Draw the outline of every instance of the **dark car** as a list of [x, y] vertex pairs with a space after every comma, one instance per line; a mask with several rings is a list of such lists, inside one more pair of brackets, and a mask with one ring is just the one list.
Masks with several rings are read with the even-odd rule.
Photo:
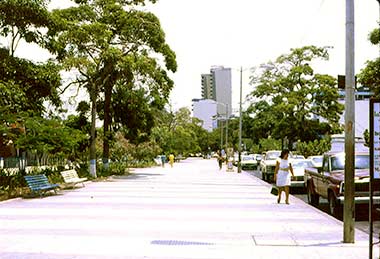
[[[342, 212], [342, 206], [344, 202], [344, 181], [345, 159], [345, 152], [328, 152], [323, 155], [322, 169], [312, 168], [305, 168], [305, 180], [307, 191], [308, 203], [318, 206], [320, 197], [328, 199], [330, 214], [337, 216], [341, 216]], [[370, 177], [369, 173], [370, 163], [369, 151], [355, 152], [355, 174], [354, 179], [355, 183], [355, 204], [369, 203], [369, 183]], [[380, 199], [380, 193], [374, 193], [374, 200], [378, 202]]]

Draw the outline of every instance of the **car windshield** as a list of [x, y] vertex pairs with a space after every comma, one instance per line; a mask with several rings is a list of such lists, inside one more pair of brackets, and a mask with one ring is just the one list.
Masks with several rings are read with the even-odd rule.
[[[355, 155], [355, 169], [368, 169], [370, 166], [370, 160], [369, 155]], [[340, 155], [331, 158], [331, 162], [332, 170], [344, 170], [345, 166], [345, 157], [344, 155]]]
[[249, 156], [243, 156], [242, 159], [243, 161], [252, 160], [253, 160], [253, 157]]
[[314, 157], [312, 158], [313, 162], [318, 163], [322, 163], [323, 159], [322, 157]]
[[301, 167], [305, 168], [309, 167], [313, 167], [313, 163], [312, 165], [311, 161], [295, 161], [291, 163], [293, 168]]
[[269, 152], [267, 153], [265, 158], [267, 159], [265, 160], [274, 160], [278, 158], [280, 156], [281, 152], [279, 151], [277, 152]]

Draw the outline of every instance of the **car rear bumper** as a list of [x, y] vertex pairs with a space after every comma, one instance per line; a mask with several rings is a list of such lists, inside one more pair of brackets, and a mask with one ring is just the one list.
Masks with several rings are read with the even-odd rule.
[[[355, 203], [356, 204], [369, 204], [370, 198], [368, 197], [354, 197]], [[380, 196], [374, 196], [373, 199], [373, 203], [376, 204], [380, 204]], [[344, 196], [341, 196], [336, 199], [340, 202], [339, 203], [343, 204], [344, 202]]]
[[291, 181], [291, 187], [305, 187], [304, 181]]

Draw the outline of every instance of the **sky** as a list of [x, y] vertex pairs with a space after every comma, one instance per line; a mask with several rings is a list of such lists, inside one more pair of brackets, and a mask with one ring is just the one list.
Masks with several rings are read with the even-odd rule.
[[[191, 107], [191, 99], [201, 97], [201, 74], [209, 73], [211, 66], [218, 65], [232, 68], [233, 108], [236, 111], [239, 105], [240, 67], [243, 67], [243, 98], [254, 89], [249, 84], [250, 68], [274, 60], [280, 55], [289, 53], [290, 49], [308, 45], [325, 46], [330, 46], [330, 60], [316, 65], [316, 72], [329, 74], [333, 76], [345, 73], [345, 16], [346, 0], [200, 0], [158, 0], [157, 4], [150, 4], [143, 8], [152, 12], [160, 19], [161, 25], [166, 35], [166, 40], [177, 56], [178, 69], [176, 73], [170, 75], [176, 84], [170, 96], [170, 102], [175, 111], [182, 107]], [[355, 72], [358, 73], [364, 66], [366, 61], [374, 59], [379, 55], [379, 48], [370, 44], [368, 37], [369, 32], [378, 26], [379, 16], [379, 3], [375, 0], [361, 0], [355, 2]], [[42, 60], [47, 54], [42, 51], [30, 47], [20, 49], [19, 55], [36, 60]], [[60, 8], [68, 6], [66, 0], [52, 0], [51, 8]]]

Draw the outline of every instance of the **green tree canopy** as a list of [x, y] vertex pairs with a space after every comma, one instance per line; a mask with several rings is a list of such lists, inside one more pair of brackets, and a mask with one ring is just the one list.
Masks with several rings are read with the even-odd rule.
[[42, 47], [45, 47], [46, 33], [46, 29], [50, 24], [50, 17], [47, 7], [48, 1], [42, 0], [4, 0], [0, 2], [0, 36], [9, 42], [8, 46], [0, 47], [0, 124], [1, 138], [4, 144], [11, 139], [15, 144], [15, 140], [24, 130], [15, 131], [13, 127], [21, 129], [25, 129], [25, 121], [31, 116], [42, 116], [46, 111], [44, 104], [47, 101], [51, 103], [56, 107], [60, 107], [61, 103], [58, 91], [61, 84], [61, 79], [59, 73], [59, 66], [50, 61], [43, 63], [37, 63], [20, 57], [16, 57], [15, 52], [20, 42], [35, 43]]
[[282, 55], [276, 59], [276, 61], [261, 65], [260, 67], [252, 77], [251, 83], [255, 89], [251, 94], [252, 100], [262, 100], [253, 102], [250, 108], [254, 121], [257, 125], [253, 127], [254, 132], [280, 139], [288, 138], [291, 143], [297, 140], [307, 141], [312, 140], [324, 134], [340, 131], [339, 118], [342, 113], [343, 107], [338, 101], [338, 91], [335, 78], [329, 75], [319, 74], [315, 73], [312, 67], [312, 62], [317, 59], [328, 60], [328, 49], [314, 46], [306, 46], [301, 48], [291, 49], [291, 53]]
[[152, 137], [154, 141], [160, 145], [164, 153], [170, 153], [186, 155], [190, 153], [206, 152], [211, 144], [210, 134], [202, 128], [201, 123], [198, 119], [191, 118], [191, 112], [186, 108], [182, 108], [174, 113], [162, 112], [160, 123], [152, 129]]
[[[103, 157], [108, 159], [109, 155], [110, 126], [112, 122], [112, 96], [120, 96], [120, 90], [139, 92], [128, 96], [139, 97], [141, 101], [147, 101], [151, 105], [165, 105], [174, 82], [168, 76], [167, 71], [175, 71], [177, 66], [175, 58], [175, 54], [165, 42], [165, 36], [158, 19], [154, 14], [136, 9], [135, 5], [143, 4], [150, 1], [138, 0], [76, 0], [77, 6], [53, 12], [54, 26], [50, 27], [49, 33], [51, 37], [48, 47], [54, 51], [67, 69], [75, 69], [78, 73], [77, 83], [87, 88], [93, 103], [97, 101], [103, 102], [101, 106], [104, 123], [104, 146]], [[126, 126], [139, 124], [126, 119], [135, 119], [136, 117], [119, 116], [116, 121]], [[113, 95], [116, 85], [125, 85], [117, 89], [119, 92]], [[113, 115], [119, 115], [117, 107]], [[134, 108], [146, 107], [142, 105]]]
[[47, 6], [48, 0], [2, 0], [0, 3], [0, 35], [9, 39], [10, 44], [9, 49], [10, 55], [14, 56], [15, 51], [20, 41], [24, 40], [29, 43], [36, 43], [40, 45], [44, 44], [45, 35], [42, 31], [50, 25], [50, 18]]
[[[366, 66], [362, 69], [358, 75], [358, 82], [364, 86], [368, 87], [374, 92], [375, 96], [379, 97], [380, 95], [380, 58], [375, 58], [377, 59], [367, 61]], [[376, 45], [380, 44], [380, 30], [377, 28], [370, 33], [368, 38], [371, 43], [375, 45]]]

